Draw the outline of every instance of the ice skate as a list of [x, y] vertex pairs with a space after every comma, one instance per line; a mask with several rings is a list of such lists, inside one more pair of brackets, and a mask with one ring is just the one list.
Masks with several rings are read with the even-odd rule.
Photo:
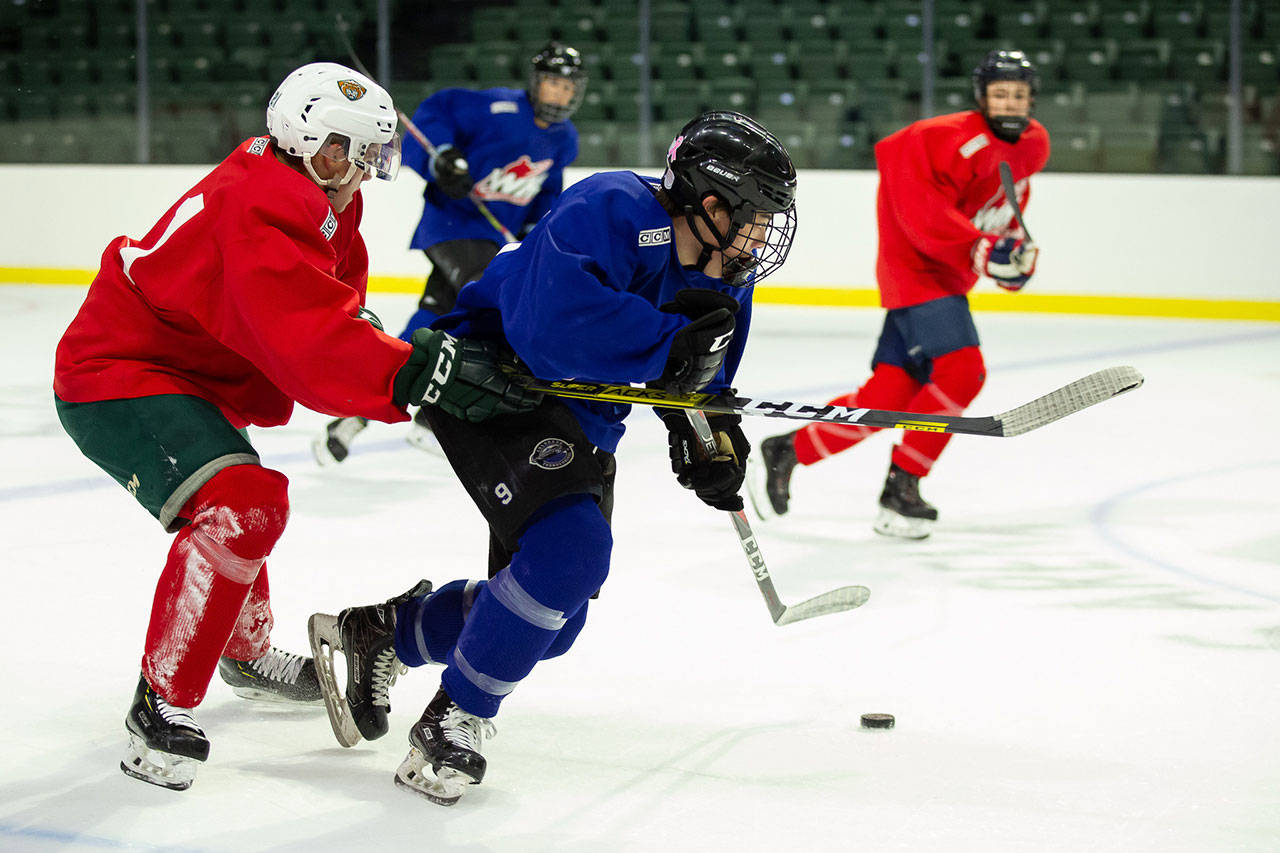
[[243, 698], [288, 703], [317, 704], [323, 701], [313, 659], [271, 647], [265, 655], [251, 661], [241, 661], [224, 656], [219, 660], [218, 671], [224, 682], [231, 686], [234, 693]]
[[919, 477], [911, 474], [896, 465], [891, 465], [879, 502], [881, 507], [873, 526], [874, 531], [883, 535], [916, 540], [927, 538], [931, 534], [932, 528], [938, 517], [937, 510], [921, 498], [919, 492]]
[[431, 455], [443, 458], [444, 453], [426, 418], [425, 407], [421, 407], [415, 414], [408, 433], [405, 439], [409, 444]]
[[331, 421], [326, 427], [325, 436], [312, 442], [312, 449], [317, 463], [322, 466], [330, 466], [342, 463], [348, 456], [355, 436], [368, 427], [369, 419], [362, 417], [346, 417]]
[[396, 773], [396, 784], [421, 795], [431, 801], [444, 806], [454, 805], [465, 791], [466, 786], [480, 783], [485, 775], [486, 761], [481, 753], [483, 740], [494, 736], [497, 730], [492, 720], [467, 713], [454, 703], [441, 688], [409, 733], [411, 749]]
[[[394, 648], [396, 608], [408, 600], [430, 594], [432, 587], [429, 581], [423, 580], [409, 591], [382, 604], [343, 609], [337, 617], [321, 613], [313, 614], [308, 621], [308, 630], [321, 692], [335, 736], [343, 747], [353, 746], [363, 738], [374, 741], [388, 732], [389, 688], [407, 668], [397, 658]], [[334, 666], [334, 651], [343, 653], [346, 661], [346, 691], [339, 689]]]
[[185, 790], [192, 785], [198, 763], [206, 761], [210, 748], [209, 741], [194, 719], [192, 710], [171, 705], [153, 690], [144, 677], [140, 677], [136, 692], [125, 722], [130, 742], [128, 754], [119, 766], [125, 774], [149, 783], [174, 790]]
[[759, 446], [759, 454], [748, 459], [748, 494], [755, 512], [760, 519], [765, 521], [788, 512], [790, 495], [789, 490], [790, 479], [797, 464], [793, 432], [764, 439]]

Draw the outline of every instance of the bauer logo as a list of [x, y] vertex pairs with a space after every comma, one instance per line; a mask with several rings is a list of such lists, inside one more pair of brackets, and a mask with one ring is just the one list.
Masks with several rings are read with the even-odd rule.
[[355, 80], [343, 80], [336, 83], [343, 95], [350, 101], [356, 101], [363, 97], [367, 92], [367, 88]]
[[555, 470], [567, 466], [574, 458], [573, 446], [568, 442], [559, 438], [548, 438], [539, 441], [530, 455], [529, 460], [532, 465], [547, 470]]
[[258, 155], [262, 155], [267, 149], [269, 142], [269, 137], [259, 137], [254, 139], [248, 149], [248, 154]]
[[741, 181], [741, 175], [732, 171], [713, 161], [709, 161], [702, 164], [702, 169], [707, 172], [718, 176], [735, 184]]
[[336, 232], [337, 222], [332, 210], [329, 210], [325, 220], [320, 227], [321, 232], [326, 240], [331, 240]]
[[672, 240], [671, 226], [645, 230], [639, 232], [638, 239], [638, 244], [640, 247], [670, 244]]

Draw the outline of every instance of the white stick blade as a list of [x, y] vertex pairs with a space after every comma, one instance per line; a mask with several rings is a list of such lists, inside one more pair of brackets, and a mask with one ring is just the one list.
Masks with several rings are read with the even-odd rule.
[[1025, 433], [1141, 386], [1144, 380], [1142, 374], [1133, 367], [1121, 366], [1104, 369], [1075, 381], [1038, 399], [995, 417], [1002, 423], [1002, 434], [1007, 437]]
[[870, 590], [864, 586], [846, 586], [814, 597], [794, 605], [787, 605], [774, 621], [780, 626], [808, 619], [840, 612], [856, 608], [866, 603], [870, 596]]

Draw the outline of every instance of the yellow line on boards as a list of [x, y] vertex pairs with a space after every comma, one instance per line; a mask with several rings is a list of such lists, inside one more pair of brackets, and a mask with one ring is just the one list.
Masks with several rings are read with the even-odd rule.
[[[1223, 300], [1157, 297], [1047, 294], [1023, 291], [1018, 293], [990, 292], [970, 293], [971, 306], [978, 312], [1012, 312], [1263, 321], [1280, 323], [1280, 301], [1250, 300]], [[754, 301], [761, 304], [837, 307], [880, 307], [878, 291], [868, 288], [845, 288], [810, 286], [763, 286], [756, 289]], [[0, 284], [28, 284], [85, 286], [93, 280], [96, 270], [32, 267], [0, 267]], [[425, 278], [418, 276], [375, 276], [370, 277], [370, 292], [416, 294], [421, 292]]]

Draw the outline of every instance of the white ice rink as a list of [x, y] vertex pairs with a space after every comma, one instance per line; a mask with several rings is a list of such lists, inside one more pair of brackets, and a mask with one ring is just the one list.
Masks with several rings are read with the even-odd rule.
[[[971, 414], [998, 413], [1102, 367], [1131, 363], [1146, 374], [1146, 387], [1020, 438], [956, 437], [923, 491], [943, 514], [933, 539], [917, 544], [883, 540], [869, 529], [892, 443], [886, 434], [794, 477], [794, 514], [757, 529], [781, 596], [791, 602], [850, 582], [869, 585], [873, 597], [863, 609], [781, 628], [772, 625], [728, 522], [675, 484], [659, 423], [637, 410], [620, 454], [613, 571], [573, 652], [539, 667], [503, 705], [485, 782], [448, 810], [396, 789], [392, 781], [410, 726], [434, 691], [439, 670], [413, 671], [394, 687], [391, 735], [346, 751], [335, 744], [323, 710], [284, 710], [240, 701], [216, 678], [198, 714], [213, 747], [190, 792], [174, 793], [126, 778], [118, 768], [152, 593], [170, 539], [126, 493], [83, 458], [58, 426], [50, 392], [54, 344], [83, 297], [83, 288], [0, 286], [0, 537], [4, 550], [3, 658], [0, 664], [0, 849], [560, 851], [1280, 851], [1280, 325], [998, 314], [978, 315], [990, 377]], [[405, 425], [369, 429], [343, 467], [320, 471], [307, 450], [325, 418], [299, 410], [290, 426], [252, 434], [265, 462], [292, 478], [293, 521], [269, 562], [279, 645], [301, 652], [309, 613], [388, 598], [421, 578], [482, 577], [486, 542], [481, 519], [444, 464], [404, 444]], [[760, 307], [739, 385], [748, 395], [819, 401], [861, 383], [881, 320], [880, 311]], [[415, 299], [375, 293], [371, 305], [398, 329]], [[860, 730], [861, 712], [895, 713], [892, 731]], [[754, 420], [747, 430], [758, 441], [782, 422]]]

